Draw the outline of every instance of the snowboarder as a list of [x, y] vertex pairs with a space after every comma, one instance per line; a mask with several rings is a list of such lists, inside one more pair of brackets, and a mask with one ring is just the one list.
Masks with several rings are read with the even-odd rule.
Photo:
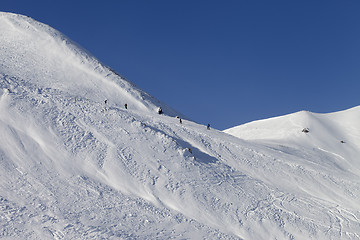
[[127, 104], [123, 105], [125, 106], [125, 109], [127, 109]]
[[161, 107], [159, 107], [158, 110], [158, 114], [162, 114], [163, 112]]
[[208, 130], [210, 130], [210, 124], [208, 124], [207, 127]]

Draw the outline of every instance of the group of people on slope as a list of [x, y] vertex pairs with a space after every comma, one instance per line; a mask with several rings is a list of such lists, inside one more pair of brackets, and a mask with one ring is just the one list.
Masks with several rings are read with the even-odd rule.
[[[163, 112], [162, 108], [160, 106], [157, 111], [159, 113], [157, 114], [162, 114]], [[124, 105], [125, 109], [128, 109], [128, 106], [126, 102]], [[108, 102], [108, 101], [106, 98], [104, 102], [105, 104], [106, 107]], [[178, 117], [176, 117], [180, 119], [179, 120], [180, 124], [182, 124], [182, 119]], [[208, 124], [207, 127], [208, 130], [210, 130], [210, 124]]]

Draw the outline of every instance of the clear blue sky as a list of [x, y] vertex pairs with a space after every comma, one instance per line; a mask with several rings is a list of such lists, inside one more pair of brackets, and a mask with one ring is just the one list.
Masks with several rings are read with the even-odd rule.
[[360, 0], [304, 0], [300, 1], [238, 0], [231, 1], [161, 0], [74, 1], [63, 0], [53, 1], [1, 0], [0, 10], [23, 14], [54, 27], [88, 50], [99, 59], [142, 89], [186, 115], [197, 122], [205, 124], [209, 123], [214, 127], [221, 130], [255, 120], [282, 115], [302, 110], [318, 112], [331, 112], [346, 109], [360, 104]]

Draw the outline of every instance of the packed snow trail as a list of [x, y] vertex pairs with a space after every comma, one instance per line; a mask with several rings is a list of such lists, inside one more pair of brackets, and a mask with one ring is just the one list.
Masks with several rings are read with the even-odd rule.
[[[2, 13], [0, 17], [0, 29], [8, 34], [0, 36], [0, 131], [0, 213], [1, 237], [24, 239], [113, 239], [347, 239], [360, 239], [359, 187], [357, 125], [350, 119], [357, 119], [360, 109], [331, 115], [321, 124], [312, 118], [307, 119], [310, 135], [301, 133], [302, 125], [281, 124], [293, 131], [284, 132], [281, 139], [253, 139], [244, 140], [187, 120], [180, 124], [176, 115], [181, 115], [113, 73], [62, 35], [49, 27], [24, 16]], [[327, 143], [330, 126], [316, 132], [323, 125], [331, 126], [339, 135], [351, 132], [353, 137], [350, 145]], [[330, 124], [337, 119], [347, 120], [346, 130]], [[50, 45], [55, 54], [39, 47], [40, 43], [45, 46]], [[158, 115], [155, 110], [161, 104], [165, 115]], [[294, 116], [292, 122], [303, 121], [300, 117]], [[247, 131], [249, 136], [257, 128]], [[308, 141], [307, 136], [316, 142]], [[123, 108], [125, 102], [129, 109]]]

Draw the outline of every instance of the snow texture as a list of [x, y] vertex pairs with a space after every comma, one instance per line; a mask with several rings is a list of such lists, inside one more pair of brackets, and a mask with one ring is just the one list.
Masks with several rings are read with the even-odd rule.
[[[307, 239], [360, 239], [360, 131], [359, 127], [360, 107], [329, 114], [317, 114], [304, 111], [276, 118], [253, 122], [221, 132], [193, 122], [127, 81], [59, 32], [28, 17], [9, 13], [0, 13], [0, 234], [0, 238], [13, 239]], [[161, 106], [164, 114], [159, 115], [156, 110]], [[175, 116], [182, 118], [182, 125]]]

